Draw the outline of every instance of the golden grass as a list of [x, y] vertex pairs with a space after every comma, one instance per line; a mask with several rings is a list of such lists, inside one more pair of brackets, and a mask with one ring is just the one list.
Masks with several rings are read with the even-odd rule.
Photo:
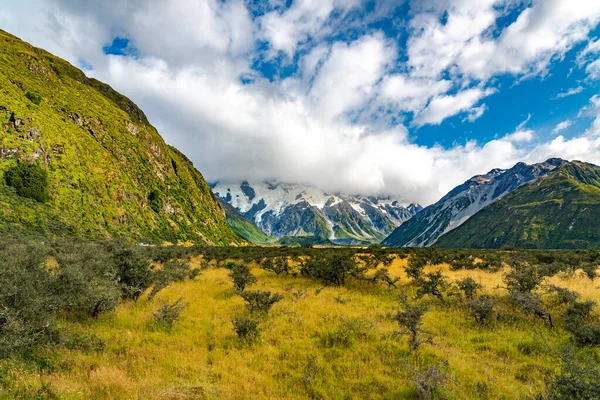
[[[279, 276], [254, 268], [258, 281], [252, 288], [284, 293], [284, 300], [276, 304], [269, 315], [261, 318], [261, 339], [253, 345], [241, 344], [233, 334], [231, 319], [236, 315], [246, 313], [243, 300], [235, 294], [225, 269], [208, 269], [192, 282], [178, 283], [163, 291], [151, 303], [144, 297], [136, 303], [124, 303], [113, 313], [91, 322], [65, 322], [69, 331], [97, 335], [107, 344], [104, 350], [87, 352], [62, 348], [58, 350], [56, 366], [42, 376], [22, 370], [14, 372], [15, 386], [36, 387], [46, 381], [61, 398], [72, 399], [126, 398], [131, 399], [298, 399], [315, 398], [338, 399], [381, 399], [414, 398], [414, 384], [407, 364], [438, 362], [447, 362], [449, 371], [448, 392], [451, 399], [512, 399], [539, 393], [543, 386], [544, 372], [556, 370], [556, 361], [547, 351], [526, 355], [519, 351], [518, 344], [539, 341], [534, 332], [542, 332], [548, 342], [554, 345], [568, 342], [568, 335], [560, 329], [549, 330], [540, 319], [517, 316], [480, 328], [468, 317], [461, 301], [451, 297], [445, 305], [434, 299], [423, 299], [430, 307], [424, 326], [433, 335], [433, 344], [423, 344], [417, 356], [409, 354], [406, 339], [392, 335], [398, 328], [387, 316], [398, 308], [397, 295], [402, 291], [415, 293], [404, 273], [405, 260], [395, 260], [390, 269], [391, 275], [402, 277], [397, 291], [366, 283], [352, 282], [345, 288], [324, 287], [316, 281], [300, 277]], [[188, 305], [171, 331], [158, 328], [153, 322], [152, 312], [157, 306], [158, 299], [173, 301], [182, 296]], [[436, 266], [452, 281], [470, 276], [484, 285], [485, 291], [496, 296], [502, 294], [502, 274], [482, 271], [451, 271], [448, 265]], [[348, 346], [325, 347], [321, 339], [324, 332], [333, 332], [343, 321], [360, 321], [361, 331]], [[585, 298], [600, 302], [598, 285], [578, 274], [572, 277], [553, 277], [552, 283], [576, 290]]]

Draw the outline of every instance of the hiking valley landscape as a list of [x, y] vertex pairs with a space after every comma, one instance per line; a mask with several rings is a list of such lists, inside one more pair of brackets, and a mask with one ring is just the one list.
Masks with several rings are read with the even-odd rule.
[[473, 0], [425, 1], [223, 1], [73, 2], [58, 0], [6, 1], [0, 8], [0, 399], [600, 399], [600, 5], [594, 2]]

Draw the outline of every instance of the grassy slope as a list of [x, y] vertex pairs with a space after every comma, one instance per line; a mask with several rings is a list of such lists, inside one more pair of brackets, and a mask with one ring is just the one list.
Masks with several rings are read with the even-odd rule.
[[500, 200], [483, 209], [458, 228], [441, 237], [435, 245], [439, 247], [447, 247], [500, 248], [506, 246], [520, 248], [579, 248], [600, 247], [600, 226], [597, 222], [600, 217], [600, 167], [580, 162], [573, 162], [559, 168], [540, 180], [523, 186]]
[[[215, 244], [241, 243], [240, 239], [227, 224], [224, 212], [201, 175], [184, 155], [166, 144], [141, 111], [129, 100], [100, 82], [86, 77], [81, 71], [62, 60], [42, 50], [35, 48], [0, 30], [0, 233], [59, 235], [72, 234], [96, 238], [120, 236], [137, 240], [190, 240]], [[4, 184], [3, 171], [15, 163], [16, 158], [38, 163], [49, 171], [51, 201], [41, 204], [20, 198]], [[149, 207], [147, 199], [152, 190], [158, 192], [164, 206], [158, 214]], [[32, 94], [42, 97], [39, 104], [27, 98]]]
[[275, 239], [265, 233], [249, 220], [238, 213], [233, 206], [223, 200], [219, 200], [225, 210], [227, 219], [232, 228], [247, 241], [259, 245], [264, 245], [273, 243]]
[[[243, 300], [234, 293], [225, 269], [208, 269], [195, 281], [174, 285], [160, 294], [159, 298], [171, 300], [184, 296], [188, 306], [171, 332], [155, 329], [152, 324], [152, 312], [158, 304], [144, 299], [121, 306], [114, 315], [103, 315], [96, 323], [69, 323], [68, 327], [72, 332], [94, 333], [107, 342], [102, 352], [83, 353], [79, 350], [61, 349], [50, 370], [41, 378], [37, 371], [18, 371], [14, 373], [14, 386], [34, 388], [44, 382], [66, 399], [141, 398], [271, 399], [276, 398], [304, 399], [309, 398], [342, 399], [409, 399], [415, 396], [412, 380], [406, 364], [415, 360], [408, 352], [406, 340], [392, 335], [398, 329], [386, 316], [397, 308], [397, 291], [366, 284], [352, 284], [346, 288], [325, 288], [310, 279], [279, 276], [254, 268], [259, 281], [253, 288], [280, 292], [286, 296], [262, 322], [262, 341], [252, 346], [240, 345], [232, 333], [231, 317], [244, 313]], [[426, 315], [424, 327], [433, 334], [434, 345], [424, 344], [420, 352], [420, 360], [447, 360], [452, 376], [449, 386], [449, 399], [514, 399], [538, 393], [543, 386], [544, 372], [556, 370], [556, 361], [539, 341], [535, 331], [541, 332], [551, 346], [568, 343], [568, 336], [560, 327], [550, 331], [539, 319], [513, 316], [480, 328], [468, 317], [462, 303], [450, 298], [446, 305], [428, 299], [432, 310]], [[365, 334], [348, 347], [324, 347], [321, 343], [322, 333], [335, 331], [340, 321], [363, 320]], [[470, 276], [485, 285], [485, 291], [495, 296], [507, 294], [499, 287], [502, 283], [502, 272], [494, 274], [482, 271], [449, 271], [447, 266], [440, 266], [451, 281]], [[583, 299], [600, 300], [600, 291], [586, 279], [578, 275], [571, 278], [552, 278], [550, 282], [579, 291]], [[412, 294], [415, 289], [407, 285], [404, 272], [405, 260], [396, 260], [390, 269], [392, 276], [403, 276], [399, 290]], [[307, 293], [298, 300], [292, 293], [304, 289]], [[526, 354], [518, 348], [534, 348], [533, 354]]]

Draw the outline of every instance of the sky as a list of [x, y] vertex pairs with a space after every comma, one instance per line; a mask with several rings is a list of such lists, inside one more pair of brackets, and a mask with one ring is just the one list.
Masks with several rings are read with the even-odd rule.
[[182, 150], [209, 181], [232, 182], [266, 180], [315, 185], [327, 191], [367, 195], [391, 195], [428, 205], [472, 176], [497, 168], [508, 168], [520, 161], [531, 163], [554, 157], [600, 163], [600, 1], [592, 0], [60, 0], [3, 0], [0, 4], [0, 28], [60, 56], [129, 97], [141, 107], [168, 143]]

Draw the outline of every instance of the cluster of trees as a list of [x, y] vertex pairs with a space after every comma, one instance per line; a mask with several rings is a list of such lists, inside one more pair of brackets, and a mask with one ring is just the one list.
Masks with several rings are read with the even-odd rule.
[[[123, 300], [136, 301], [148, 290], [150, 299], [171, 283], [196, 276], [198, 270], [192, 270], [184, 260], [169, 258], [159, 269], [153, 254], [146, 248], [116, 242], [94, 243], [74, 240], [18, 241], [5, 239], [0, 244], [0, 330], [0, 357], [8, 357], [30, 351], [39, 345], [61, 342], [62, 338], [57, 322], [57, 314], [80, 318], [97, 318], [100, 314], [113, 310]], [[180, 308], [179, 303], [173, 309]], [[165, 321], [171, 318], [167, 315]]]

